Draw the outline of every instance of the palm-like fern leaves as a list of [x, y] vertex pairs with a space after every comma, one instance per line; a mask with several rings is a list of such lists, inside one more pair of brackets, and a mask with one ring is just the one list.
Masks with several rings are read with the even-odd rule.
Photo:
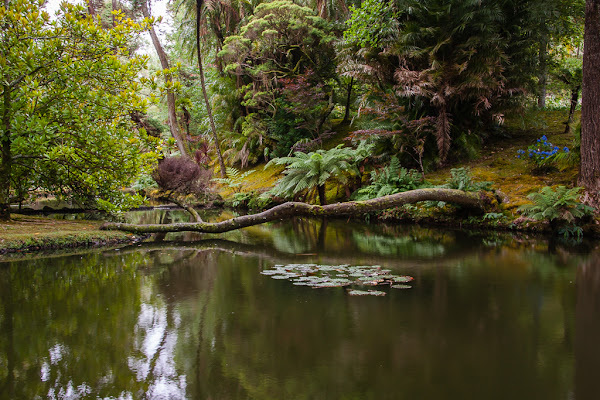
[[358, 149], [344, 148], [339, 146], [329, 150], [319, 150], [309, 153], [295, 152], [293, 156], [277, 158], [270, 161], [267, 165], [286, 165], [284, 176], [271, 191], [272, 194], [283, 196], [291, 196], [307, 190], [317, 189], [321, 204], [325, 204], [325, 182], [334, 179], [341, 183], [347, 183], [349, 176], [360, 174], [356, 164], [368, 155], [363, 146]]

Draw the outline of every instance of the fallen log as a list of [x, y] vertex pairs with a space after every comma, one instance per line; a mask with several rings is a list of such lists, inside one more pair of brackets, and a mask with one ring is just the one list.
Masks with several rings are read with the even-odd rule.
[[187, 231], [206, 233], [222, 233], [251, 226], [292, 217], [304, 216], [317, 217], [331, 217], [351, 215], [359, 215], [422, 201], [440, 201], [450, 203], [477, 210], [484, 211], [491, 208], [495, 201], [492, 194], [484, 191], [476, 192], [467, 192], [455, 189], [433, 188], [427, 188], [404, 192], [369, 200], [338, 203], [322, 206], [296, 202], [287, 202], [256, 214], [246, 215], [215, 223], [203, 222], [197, 222], [162, 224], [151, 224], [143, 225], [123, 223], [105, 223], [100, 229], [107, 230], [117, 230], [139, 234], [152, 233], [182, 232]]

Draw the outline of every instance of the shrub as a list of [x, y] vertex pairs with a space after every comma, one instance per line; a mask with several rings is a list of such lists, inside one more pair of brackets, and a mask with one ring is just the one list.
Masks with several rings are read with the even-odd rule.
[[520, 206], [518, 210], [526, 216], [536, 220], [547, 220], [551, 222], [556, 220], [571, 223], [576, 219], [592, 215], [594, 209], [586, 205], [582, 204], [579, 200], [581, 188], [577, 187], [569, 189], [564, 186], [559, 186], [555, 189], [547, 186], [541, 189], [540, 192], [531, 193], [527, 197], [533, 203]]
[[167, 157], [159, 162], [159, 165], [152, 175], [159, 187], [163, 190], [175, 191], [183, 194], [198, 193], [205, 191], [207, 187], [211, 175], [211, 171], [199, 167], [192, 159], [184, 157]]

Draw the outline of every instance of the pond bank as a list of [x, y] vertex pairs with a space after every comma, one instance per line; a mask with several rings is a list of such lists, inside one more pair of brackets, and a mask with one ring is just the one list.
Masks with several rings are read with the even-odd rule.
[[82, 247], [98, 247], [126, 243], [132, 243], [142, 240], [144, 236], [114, 231], [103, 231], [99, 229], [102, 221], [81, 221], [61, 220], [45, 217], [19, 215], [14, 213], [11, 221], [0, 224], [0, 254]]

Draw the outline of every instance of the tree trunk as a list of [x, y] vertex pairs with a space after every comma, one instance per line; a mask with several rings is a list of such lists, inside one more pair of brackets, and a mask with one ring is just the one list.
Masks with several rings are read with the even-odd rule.
[[489, 209], [494, 200], [493, 196], [486, 192], [466, 192], [454, 189], [430, 188], [409, 191], [364, 201], [355, 201], [321, 206], [295, 202], [288, 202], [257, 214], [242, 216], [215, 223], [176, 223], [164, 225], [156, 224], [142, 225], [118, 223], [106, 223], [100, 228], [106, 230], [118, 230], [140, 234], [150, 233], [190, 231], [204, 233], [222, 233], [264, 223], [292, 217], [307, 216], [333, 217], [338, 216], [359, 215], [422, 201], [441, 201], [455, 204], [481, 211]]
[[538, 78], [539, 82], [538, 95], [538, 106], [540, 109], [544, 109], [546, 104], [547, 82], [548, 68], [547, 58], [548, 48], [547, 38], [546, 35], [543, 35], [540, 41], [539, 46], [539, 73]]
[[219, 161], [221, 175], [222, 179], [227, 177], [224, 161], [220, 147], [220, 143], [212, 114], [212, 110], [206, 89], [205, 78], [203, 70], [202, 60], [200, 48], [200, 23], [203, 0], [197, 0], [196, 3], [197, 6], [196, 11], [196, 45], [198, 60], [198, 64], [201, 82], [201, 87], [206, 106], [207, 113], [209, 120], [215, 146]]
[[2, 134], [0, 137], [1, 156], [0, 171], [0, 220], [6, 221], [10, 219], [10, 180], [12, 173], [12, 159], [11, 144], [12, 144], [10, 124], [11, 96], [10, 87], [6, 85], [3, 85], [3, 95]]
[[348, 86], [347, 93], [347, 95], [345, 107], [345, 113], [342, 122], [346, 122], [349, 120], [350, 112], [350, 105], [352, 89], [354, 81], [354, 78], [352, 77]]
[[[118, 0], [112, 0], [112, 11], [116, 11], [119, 9], [118, 6]], [[116, 22], [116, 17], [113, 13], [112, 17], [112, 21], [113, 27], [116, 27], [117, 23]]]
[[[179, 127], [176, 112], [175, 95], [172, 89], [168, 89], [167, 92], [168, 119], [169, 123], [170, 131], [177, 144], [177, 146], [182, 156], [187, 156], [187, 153], [183, 139], [179, 131]], [[153, 27], [151, 25], [149, 32], [154, 46], [160, 61], [163, 70], [167, 70], [170, 68], [167, 56], [163, 48]], [[148, 7], [147, 0], [142, 1], [140, 6], [142, 14], [145, 18], [151, 18], [151, 17]], [[171, 85], [172, 79], [171, 74], [165, 74], [165, 80], [167, 85]]]
[[569, 114], [564, 133], [566, 134], [570, 133], [571, 129], [571, 125], [573, 121], [574, 114], [579, 100], [579, 93], [581, 89], [581, 85], [576, 86], [578, 87], [572, 88], [572, 93], [570, 107]]
[[600, 68], [600, 0], [586, 0], [583, 67], [582, 104], [581, 129], [581, 152], [580, 175], [579, 181], [594, 198], [600, 188]]
[[323, 206], [327, 204], [326, 200], [326, 196], [325, 185], [318, 185], [317, 188], [320, 205]]

